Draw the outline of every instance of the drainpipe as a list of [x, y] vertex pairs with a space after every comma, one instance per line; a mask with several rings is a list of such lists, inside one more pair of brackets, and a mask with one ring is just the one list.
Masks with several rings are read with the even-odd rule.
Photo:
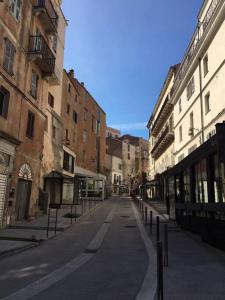
[[199, 74], [200, 90], [200, 99], [201, 115], [201, 136], [202, 142], [203, 144], [205, 140], [204, 129], [204, 120], [203, 103], [202, 86], [202, 71], [201, 62], [201, 58], [198, 59], [199, 69]]

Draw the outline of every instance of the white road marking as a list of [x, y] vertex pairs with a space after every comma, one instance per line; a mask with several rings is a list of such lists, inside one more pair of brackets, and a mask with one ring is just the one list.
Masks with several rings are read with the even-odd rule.
[[[3, 300], [26, 300], [31, 298], [37, 295], [63, 279], [75, 271], [89, 261], [96, 253], [83, 253], [58, 269], [45, 276], [14, 293], [4, 298], [0, 298]], [[110, 213], [105, 220], [103, 224], [89, 244], [87, 248], [88, 250], [99, 249], [110, 226], [110, 222], [112, 222], [114, 210], [114, 206]]]
[[157, 285], [157, 281], [156, 280], [157, 276], [156, 253], [151, 240], [146, 232], [145, 228], [142, 223], [140, 219], [140, 216], [134, 204], [132, 202], [132, 207], [142, 239], [143, 239], [149, 259], [148, 269], [147, 270], [144, 281], [138, 294], [136, 297], [136, 300], [154, 300], [156, 292]]

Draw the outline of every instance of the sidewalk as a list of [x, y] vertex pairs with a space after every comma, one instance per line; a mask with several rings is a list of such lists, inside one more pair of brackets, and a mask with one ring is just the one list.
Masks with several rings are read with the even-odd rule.
[[[68, 228], [75, 223], [75, 218], [72, 218], [72, 224], [70, 216], [71, 212], [71, 208], [65, 207], [58, 210], [58, 218], [56, 232], [55, 234], [55, 224], [54, 222], [55, 210], [52, 209], [51, 215], [53, 216], [50, 223], [48, 237], [47, 236], [47, 230], [48, 216], [44, 215], [36, 219], [29, 221], [24, 220], [18, 222], [12, 226], [6, 228], [0, 229], [0, 258], [14, 254], [31, 248], [40, 245], [40, 243], [48, 239], [53, 238]], [[83, 215], [86, 214], [97, 206], [91, 205], [89, 206], [88, 200], [83, 208]], [[82, 205], [76, 205], [76, 211], [77, 221], [82, 215]], [[74, 215], [74, 207], [72, 212]], [[69, 218], [64, 216], [69, 215]]]
[[[225, 253], [214, 248], [209, 245], [202, 242], [199, 236], [183, 230], [173, 222], [166, 221], [165, 216], [160, 216], [160, 222], [163, 223], [168, 222], [169, 255], [169, 267], [164, 268], [164, 294], [166, 300], [202, 300], [225, 300], [225, 286], [224, 282], [225, 276]], [[153, 212], [153, 222], [154, 224], [151, 236], [153, 242], [156, 247], [156, 231], [155, 220], [157, 215], [157, 211], [151, 208], [151, 206], [145, 203], [144, 205], [148, 208], [148, 224], [149, 222], [149, 214], [150, 208]], [[160, 240], [163, 240], [163, 227], [161, 223], [160, 230]], [[149, 225], [147, 225], [146, 230], [150, 231]]]

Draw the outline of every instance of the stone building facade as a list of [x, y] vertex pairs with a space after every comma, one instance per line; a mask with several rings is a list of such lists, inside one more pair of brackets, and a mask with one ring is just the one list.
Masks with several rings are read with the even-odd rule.
[[[49, 161], [48, 146], [46, 142], [46, 132], [49, 132], [49, 125], [52, 121], [48, 114], [48, 105], [49, 93], [55, 98], [56, 105], [60, 105], [60, 70], [63, 64], [64, 35], [66, 23], [60, 8], [61, 1], [40, 1], [4, 1], [0, 3], [0, 61], [0, 169], [0, 225], [4, 226], [15, 221], [37, 216], [42, 209], [39, 200], [40, 192], [43, 188], [43, 179], [45, 167], [45, 161]], [[60, 109], [55, 110], [60, 114]], [[48, 150], [43, 152], [44, 148]]]
[[[84, 190], [88, 184], [90, 188], [90, 195], [94, 193], [94, 190], [99, 190], [102, 198], [104, 198], [104, 194], [106, 174], [106, 143], [105, 139], [106, 131], [106, 114], [85, 87], [83, 82], [82, 84], [75, 78], [73, 69], [68, 72], [64, 70], [63, 77], [62, 106], [61, 113], [63, 124], [63, 172], [68, 176], [73, 177], [81, 183]], [[73, 164], [72, 168], [68, 169], [68, 164], [65, 165], [66, 160], [71, 160]]]

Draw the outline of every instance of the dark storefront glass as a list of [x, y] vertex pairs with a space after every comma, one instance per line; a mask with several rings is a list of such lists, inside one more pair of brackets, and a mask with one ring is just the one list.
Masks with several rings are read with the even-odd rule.
[[[213, 182], [214, 194], [214, 198], [216, 203], [221, 202], [223, 202], [224, 197], [223, 196], [222, 179], [220, 175], [218, 159], [218, 155], [216, 154], [214, 155], [213, 156], [212, 162], [213, 166], [212, 165], [213, 173]], [[223, 174], [223, 170], [221, 168], [221, 175]], [[223, 176], [222, 176], [223, 178], [225, 177]]]
[[208, 192], [207, 179], [206, 160], [202, 160], [202, 161], [195, 165], [195, 198], [197, 203], [208, 203]]
[[191, 202], [190, 191], [190, 172], [189, 170], [185, 170], [183, 173], [183, 184], [184, 198], [184, 202]]

